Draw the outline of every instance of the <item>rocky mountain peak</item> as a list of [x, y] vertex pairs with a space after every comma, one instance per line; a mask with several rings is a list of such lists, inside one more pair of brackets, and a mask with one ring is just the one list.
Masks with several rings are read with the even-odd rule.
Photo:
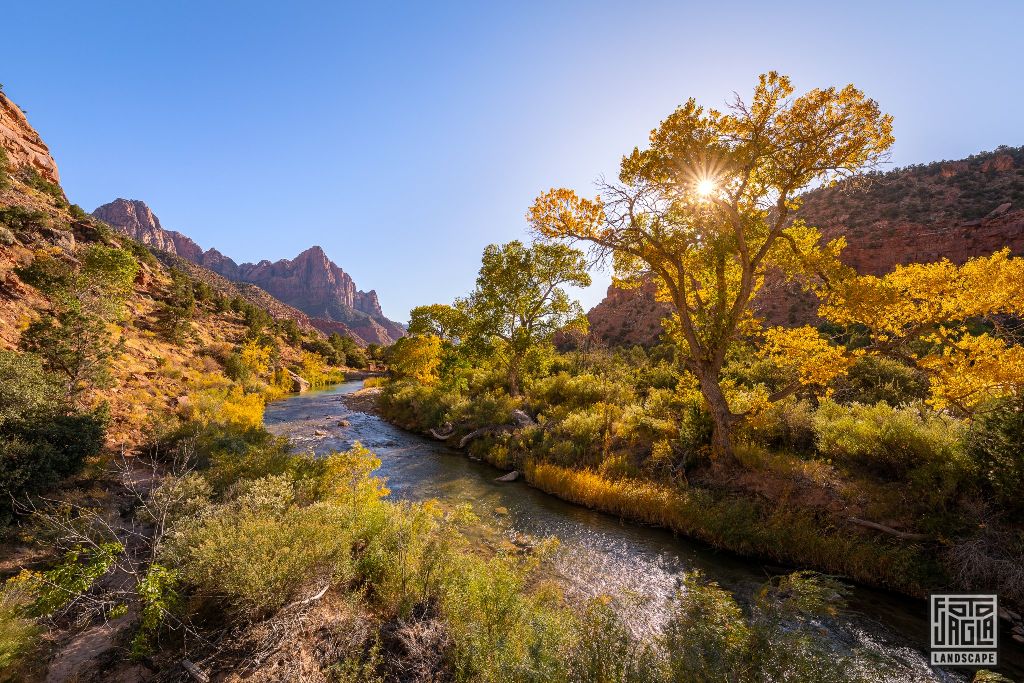
[[231, 280], [257, 285], [277, 299], [313, 317], [312, 323], [328, 332], [344, 329], [367, 343], [387, 344], [404, 335], [404, 327], [384, 317], [376, 291], [365, 292], [358, 290], [352, 278], [329, 258], [321, 246], [315, 245], [305, 250], [292, 259], [239, 264], [215, 249], [204, 251], [193, 241], [181, 233], [164, 229], [157, 218], [145, 203], [137, 200], [118, 199], [95, 209], [93, 215], [134, 238], [157, 249], [176, 254]]

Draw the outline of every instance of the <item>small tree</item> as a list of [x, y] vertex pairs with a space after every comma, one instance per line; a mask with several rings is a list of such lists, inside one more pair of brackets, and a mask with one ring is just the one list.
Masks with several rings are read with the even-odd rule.
[[31, 323], [23, 334], [20, 342], [23, 349], [36, 353], [42, 358], [48, 370], [65, 378], [68, 394], [76, 397], [87, 387], [104, 381], [109, 360], [118, 347], [112, 341], [108, 324], [122, 319], [125, 304], [138, 271], [138, 264], [133, 255], [126, 251], [94, 244], [80, 253], [80, 266], [76, 268], [54, 251], [39, 251], [30, 265], [16, 270], [18, 277], [50, 296], [53, 310]]
[[493, 351], [505, 367], [510, 394], [521, 394], [521, 374], [528, 355], [550, 339], [557, 330], [568, 327], [586, 330], [587, 322], [579, 303], [570, 299], [563, 285], [588, 286], [591, 282], [583, 253], [560, 243], [538, 243], [528, 247], [516, 240], [503, 245], [490, 245], [485, 249], [475, 289], [465, 304], [458, 304], [454, 309], [465, 308], [467, 315], [464, 343]]
[[410, 319], [408, 330], [410, 335], [425, 334], [432, 334], [445, 341], [456, 342], [465, 334], [469, 326], [469, 320], [468, 301], [459, 298], [454, 305], [434, 304], [415, 307], [410, 312]]
[[421, 334], [398, 339], [389, 349], [386, 356], [387, 363], [392, 373], [399, 377], [407, 377], [426, 385], [434, 384], [438, 379], [438, 373], [441, 363], [442, 342], [439, 337], [429, 334]]
[[535, 231], [543, 238], [591, 243], [599, 257], [612, 257], [620, 285], [637, 286], [647, 277], [654, 277], [660, 299], [672, 304], [671, 331], [679, 347], [682, 365], [696, 377], [714, 423], [713, 456], [731, 456], [731, 429], [743, 417], [732, 411], [722, 385], [722, 371], [729, 349], [742, 338], [759, 332], [750, 307], [768, 272], [776, 270], [789, 277], [811, 273], [827, 278], [842, 242], [819, 246], [820, 234], [794, 217], [800, 191], [864, 172], [880, 163], [893, 142], [891, 117], [882, 113], [876, 103], [854, 87], [815, 89], [795, 98], [789, 79], [774, 72], [762, 76], [749, 105], [737, 96], [726, 112], [704, 109], [691, 98], [652, 131], [648, 149], [635, 149], [623, 158], [618, 183], [601, 183], [602, 196], [590, 201], [567, 189], [554, 189], [539, 196], [527, 215]]

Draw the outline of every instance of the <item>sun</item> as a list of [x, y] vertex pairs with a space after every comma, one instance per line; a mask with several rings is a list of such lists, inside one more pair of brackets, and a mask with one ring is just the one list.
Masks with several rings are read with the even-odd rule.
[[716, 185], [712, 179], [705, 178], [698, 181], [696, 185], [696, 193], [702, 197], [707, 197], [715, 191]]

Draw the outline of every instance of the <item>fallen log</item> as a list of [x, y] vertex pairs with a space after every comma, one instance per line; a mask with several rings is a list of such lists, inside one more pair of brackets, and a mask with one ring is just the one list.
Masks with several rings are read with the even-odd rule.
[[441, 431], [435, 428], [430, 428], [428, 431], [433, 438], [443, 441], [449, 439], [454, 434], [455, 428], [450, 422], [447, 422], [441, 426]]
[[535, 420], [531, 416], [521, 409], [516, 409], [512, 411], [511, 416], [516, 423], [518, 427], [523, 428], [537, 424]]
[[182, 667], [193, 679], [202, 683], [209, 683], [210, 679], [208, 674], [201, 669], [188, 659], [183, 659], [179, 662]]
[[499, 426], [494, 426], [482, 427], [467, 434], [460, 439], [458, 446], [459, 449], [465, 448], [470, 442], [482, 436], [490, 434], [497, 434], [515, 429], [512, 425], [501, 425]]
[[854, 524], [882, 532], [904, 540], [923, 541], [929, 538], [928, 534], [913, 533], [900, 531], [888, 526], [854, 517], [849, 517], [848, 521]]

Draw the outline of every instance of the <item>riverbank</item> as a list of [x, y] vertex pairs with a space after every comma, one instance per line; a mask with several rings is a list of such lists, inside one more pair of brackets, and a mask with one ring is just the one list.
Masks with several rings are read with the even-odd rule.
[[[947, 580], [933, 550], [924, 544], [856, 530], [845, 520], [793, 504], [798, 495], [790, 493], [784, 504], [775, 504], [764, 495], [740, 490], [735, 481], [719, 488], [702, 480], [670, 486], [632, 477], [612, 478], [594, 471], [560, 466], [520, 452], [506, 442], [484, 438], [472, 442], [471, 456], [503, 470], [520, 469], [526, 484], [568, 502], [613, 515], [630, 522], [664, 528], [738, 555], [837, 575], [866, 586], [891, 590], [918, 599], [925, 597], [929, 589], [944, 585]], [[431, 436], [430, 431], [402, 421], [380, 405], [382, 391], [378, 386], [348, 394], [342, 400], [350, 409], [377, 415], [400, 428]], [[459, 440], [452, 437], [445, 442], [455, 447]]]
[[[320, 453], [346, 448], [357, 440], [376, 452], [383, 463], [378, 471], [396, 499], [412, 501], [442, 500], [444, 505], [470, 504], [483, 519], [508, 530], [504, 533], [541, 538], [552, 536], [559, 540], [550, 579], [558, 581], [574, 600], [587, 600], [609, 594], [632, 595], [642, 599], [642, 607], [632, 611], [641, 631], [648, 632], [660, 621], [664, 602], [674, 595], [682, 572], [698, 571], [736, 596], [742, 604], [749, 604], [766, 578], [787, 572], [777, 561], [759, 562], [769, 556], [718, 551], [692, 534], [673, 534], [661, 519], [628, 525], [617, 511], [599, 512], [596, 506], [563, 501], [569, 496], [551, 495], [538, 486], [495, 482], [501, 471], [481, 460], [476, 460], [442, 442], [398, 427], [369, 412], [354, 412], [346, 393], [359, 391], [356, 384], [293, 399], [268, 406], [267, 422], [272, 432], [295, 439], [299, 448]], [[834, 636], [841, 642], [873, 643], [871, 647], [898, 654], [905, 664], [913, 662], [912, 671], [881, 680], [936, 681], [921, 653], [927, 648], [927, 603], [868, 588], [857, 582], [850, 596], [850, 608], [841, 615], [842, 628]], [[1018, 677], [1024, 668], [1007, 670]], [[1005, 647], [1000, 656], [1012, 662]], [[329, 434], [317, 437], [317, 430]]]

